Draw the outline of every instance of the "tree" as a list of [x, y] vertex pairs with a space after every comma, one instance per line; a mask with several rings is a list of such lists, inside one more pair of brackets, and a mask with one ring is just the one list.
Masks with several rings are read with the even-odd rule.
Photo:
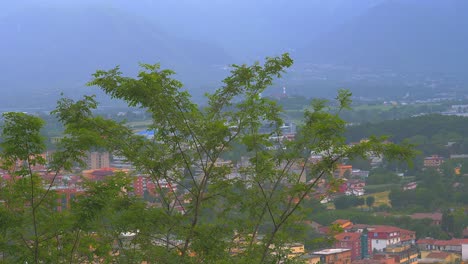
[[[263, 263], [279, 261], [280, 254], [274, 254], [287, 243], [296, 242], [302, 233], [303, 203], [312, 197], [320, 196], [318, 184], [326, 181], [329, 186], [339, 186], [340, 182], [333, 178], [333, 171], [342, 159], [368, 158], [369, 153], [380, 153], [391, 159], [407, 160], [414, 156], [410, 146], [385, 143], [386, 137], [370, 137], [368, 141], [349, 146], [343, 136], [346, 123], [338, 116], [342, 110], [349, 108], [351, 94], [345, 90], [339, 91], [334, 104], [326, 100], [312, 100], [311, 109], [304, 112], [304, 124], [300, 127], [294, 140], [283, 140], [281, 109], [275, 102], [259, 95], [292, 64], [291, 58], [285, 54], [279, 57], [267, 58], [265, 64], [233, 65], [231, 75], [224, 80], [224, 86], [208, 96], [207, 106], [201, 107], [192, 102], [188, 93], [182, 89], [182, 84], [171, 78], [173, 71], [160, 69], [159, 65], [141, 64], [142, 69], [136, 78], [124, 77], [118, 67], [107, 71], [97, 71], [89, 84], [100, 88], [111, 97], [126, 101], [129, 106], [143, 108], [152, 116], [152, 124], [147, 128], [155, 132], [154, 138], [148, 139], [138, 135], [124, 124], [92, 115], [97, 103], [91, 95], [79, 100], [61, 99], [54, 113], [65, 128], [65, 136], [62, 141], [63, 149], [72, 151], [71, 158], [79, 158], [83, 151], [94, 148], [103, 148], [125, 158], [135, 166], [138, 173], [149, 176], [156, 186], [158, 207], [148, 207], [127, 195], [129, 180], [126, 175], [116, 176], [103, 183], [91, 183], [84, 187], [86, 194], [79, 197], [71, 212], [70, 239], [61, 249], [67, 248], [68, 262], [72, 263], [87, 257], [87, 260], [105, 259], [110, 262], [127, 262], [157, 259], [162, 262], [212, 262], [222, 260], [228, 262]], [[220, 161], [232, 147], [240, 145], [245, 152], [246, 164], [237, 169]], [[76, 249], [77, 241], [87, 241], [93, 250]], [[316, 163], [310, 163], [310, 153], [322, 153], [322, 159]], [[24, 136], [24, 142], [16, 141], [10, 145], [23, 145], [36, 137]], [[60, 156], [70, 168], [71, 162], [64, 150]], [[311, 177], [310, 181], [303, 181], [305, 173]], [[28, 131], [26, 126], [16, 128]], [[30, 152], [21, 157], [28, 159]]]
[[337, 198], [336, 198], [334, 202], [335, 208], [338, 209], [347, 209], [352, 207], [361, 206], [365, 204], [365, 199], [360, 197], [350, 196], [341, 196]]
[[394, 173], [389, 171], [382, 168], [378, 168], [371, 171], [369, 176], [366, 182], [370, 185], [376, 185], [383, 184], [398, 183], [402, 180], [401, 179], [400, 177]]
[[366, 197], [366, 205], [370, 208], [372, 207], [375, 201], [375, 200], [374, 196], [370, 196]]

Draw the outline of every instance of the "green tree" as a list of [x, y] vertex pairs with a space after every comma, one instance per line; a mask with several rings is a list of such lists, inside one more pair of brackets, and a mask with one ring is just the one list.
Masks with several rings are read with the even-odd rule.
[[366, 197], [366, 205], [370, 208], [374, 205], [375, 201], [375, 197], [373, 196], [370, 196]]
[[378, 168], [371, 171], [367, 180], [367, 184], [372, 185], [387, 184], [394, 183], [398, 183], [402, 180], [399, 176], [392, 172], [382, 168]]
[[[313, 100], [310, 109], [304, 112], [304, 124], [300, 127], [294, 141], [282, 140], [282, 109], [274, 102], [259, 95], [292, 64], [291, 58], [285, 54], [279, 57], [267, 58], [264, 64], [233, 65], [231, 75], [224, 80], [224, 86], [208, 96], [208, 106], [201, 107], [192, 102], [188, 93], [182, 89], [182, 84], [171, 78], [173, 71], [160, 69], [159, 65], [141, 64], [142, 69], [136, 78], [124, 77], [118, 68], [96, 72], [90, 84], [99, 87], [113, 98], [124, 100], [132, 107], [141, 107], [152, 116], [152, 124], [147, 128], [155, 132], [154, 138], [148, 139], [137, 135], [124, 124], [93, 115], [97, 104], [93, 97], [87, 96], [81, 100], [61, 99], [54, 114], [63, 125], [65, 135], [58, 149], [57, 164], [66, 164], [65, 169], [71, 168], [73, 159], [79, 160], [84, 151], [94, 148], [106, 149], [132, 162], [138, 172], [149, 176], [156, 185], [156, 207], [150, 207], [128, 196], [130, 179], [124, 175], [112, 177], [104, 182], [90, 183], [84, 186], [85, 194], [79, 197], [70, 212], [70, 223], [58, 237], [62, 243], [55, 247], [63, 251], [53, 255], [63, 257], [56, 263], [104, 260], [110, 262], [136, 262], [147, 260], [182, 263], [219, 261], [249, 263], [267, 263], [278, 260], [281, 255], [274, 253], [288, 243], [296, 242], [304, 232], [300, 223], [307, 208], [302, 206], [309, 198], [318, 195], [318, 184], [325, 180], [331, 186], [339, 186], [340, 182], [333, 178], [333, 172], [342, 158], [367, 159], [370, 153], [381, 153], [389, 159], [409, 160], [414, 155], [410, 146], [385, 143], [386, 137], [370, 137], [368, 141], [351, 146], [347, 145], [344, 136], [346, 123], [339, 117], [341, 110], [349, 108], [351, 94], [344, 90], [339, 91], [334, 104], [326, 100]], [[14, 140], [4, 146], [4, 153], [20, 153], [22, 161], [43, 151], [42, 145], [35, 146], [40, 125], [37, 124], [33, 134], [23, 136], [24, 141], [11, 136]], [[246, 163], [234, 172], [234, 167], [219, 161], [235, 146], [242, 146]], [[33, 246], [25, 247], [32, 250], [35, 262], [49, 262], [41, 244], [43, 236], [38, 232], [24, 232], [32, 236]], [[310, 163], [310, 153], [322, 153], [322, 161]], [[29, 125], [22, 126], [16, 120], [12, 125], [24, 133], [30, 131]], [[35, 192], [30, 200], [36, 205], [41, 202]], [[33, 177], [28, 177], [31, 187], [38, 181]], [[15, 145], [33, 147], [25, 152]], [[35, 206], [25, 203], [23, 207], [34, 211]], [[169, 190], [161, 182], [177, 187]], [[304, 181], [304, 175], [310, 175], [311, 181]], [[48, 219], [33, 215], [32, 219]], [[356, 204], [365, 202], [361, 198]]]

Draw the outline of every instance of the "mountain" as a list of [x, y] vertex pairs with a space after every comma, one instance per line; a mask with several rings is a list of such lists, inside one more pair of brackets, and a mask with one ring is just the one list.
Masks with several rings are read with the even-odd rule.
[[284, 52], [290, 52], [294, 55], [295, 50], [303, 47], [315, 37], [334, 28], [363, 13], [384, 0], [277, 0], [273, 1], [269, 0], [180, 0], [176, 1], [170, 0], [142, 0], [137, 3], [123, 0], [113, 0], [112, 5], [143, 16], [157, 23], [171, 32], [177, 32], [189, 38], [194, 39], [208, 40], [221, 46], [238, 62], [255, 59], [260, 60], [267, 56], [277, 55]]
[[[117, 9], [104, 6], [36, 6], [18, 9], [0, 17], [0, 34], [3, 38], [0, 42], [0, 103], [3, 107], [21, 104], [33, 106], [52, 102], [62, 91], [73, 96], [90, 79], [93, 72], [98, 69], [108, 69], [120, 64], [124, 73], [135, 73], [139, 62], [150, 63], [160, 62], [163, 68], [173, 69], [178, 73], [177, 78], [184, 80], [190, 80], [192, 85], [201, 85], [210, 81], [214, 72], [219, 75], [224, 74], [221, 68], [232, 60], [221, 47], [204, 42], [184, 39], [163, 30], [153, 22]], [[82, 91], [96, 92], [96, 89], [87, 88]]]
[[300, 52], [303, 61], [320, 64], [321, 63], [378, 69], [389, 69], [395, 71], [413, 73], [427, 73], [434, 74], [439, 73], [463, 76], [467, 73], [468, 65], [468, 53], [465, 49], [468, 45], [468, 1], [462, 0], [388, 0], [375, 6], [356, 18], [333, 31], [322, 35]]

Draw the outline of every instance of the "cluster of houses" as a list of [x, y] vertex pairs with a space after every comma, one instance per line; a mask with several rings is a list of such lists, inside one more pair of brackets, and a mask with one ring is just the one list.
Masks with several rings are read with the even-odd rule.
[[310, 252], [306, 252], [303, 248], [295, 244], [291, 248], [292, 253], [289, 257], [300, 257], [306, 263], [313, 264], [326, 263], [343, 264], [347, 263], [354, 264], [382, 264], [451, 263], [463, 263], [463, 261], [468, 261], [468, 238], [462, 239], [438, 240], [429, 238], [416, 240], [416, 232], [392, 226], [382, 225], [375, 225], [355, 224], [348, 220], [338, 219], [331, 224], [338, 226], [342, 232], [337, 234], [332, 233], [333, 228], [320, 225], [314, 222], [310, 223], [316, 230], [324, 235], [329, 235], [334, 236], [333, 247]]

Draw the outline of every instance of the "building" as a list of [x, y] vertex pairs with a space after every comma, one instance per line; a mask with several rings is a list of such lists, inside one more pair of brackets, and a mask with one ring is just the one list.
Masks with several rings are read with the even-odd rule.
[[162, 179], [158, 181], [153, 180], [150, 176], [139, 175], [134, 177], [133, 184], [133, 191], [136, 196], [142, 197], [146, 199], [150, 197], [155, 197], [159, 195], [159, 188], [164, 189], [168, 192], [175, 192], [177, 189], [177, 183], [168, 183], [166, 180]]
[[[302, 257], [305, 253], [305, 249], [304, 244], [300, 243], [288, 243], [281, 246], [277, 247], [274, 245], [269, 246], [272, 250], [272, 254], [275, 255], [283, 257], [287, 257], [289, 259], [297, 259]], [[246, 244], [244, 240], [244, 247]], [[238, 243], [237, 241], [236, 244]]]
[[81, 188], [73, 187], [59, 186], [61, 187], [56, 187], [52, 188], [57, 192], [57, 203], [58, 201], [57, 207], [57, 211], [61, 212], [65, 210], [70, 209], [71, 203], [76, 197], [78, 195], [84, 193], [84, 192]]
[[396, 264], [395, 258], [386, 256], [383, 257], [378, 259], [366, 259], [353, 261], [352, 264]]
[[468, 159], [468, 154], [451, 154], [450, 157], [450, 159]]
[[412, 182], [408, 183], [403, 186], [403, 190], [412, 190], [416, 189], [418, 185], [417, 182]]
[[395, 263], [404, 264], [417, 264], [418, 262], [418, 255], [419, 251], [418, 250], [415, 246], [409, 245], [391, 245], [387, 247], [386, 247], [384, 251], [384, 252], [373, 255], [373, 259], [381, 259], [391, 257], [395, 259]]
[[132, 163], [128, 161], [125, 157], [114, 154], [112, 154], [112, 158], [110, 163], [110, 167], [115, 168], [122, 169], [126, 169], [131, 170], [135, 169]]
[[365, 188], [366, 184], [365, 181], [361, 180], [359, 180], [351, 179], [346, 182], [347, 186], [347, 189], [345, 193], [347, 195], [351, 195], [360, 196], [364, 195], [365, 191], [364, 186]]
[[414, 231], [402, 229], [400, 229], [400, 243], [406, 245], [415, 245], [416, 243], [416, 232]]
[[87, 161], [87, 165], [88, 169], [93, 169], [91, 170], [97, 169], [106, 168], [110, 167], [110, 157], [109, 152], [92, 152], [88, 153]]
[[335, 236], [335, 245], [333, 245], [337, 248], [343, 248], [350, 249], [351, 251], [351, 260], [357, 260], [362, 258], [361, 255], [361, 234], [359, 233], [344, 232]]
[[309, 264], [320, 264], [321, 259], [319, 255], [316, 255], [308, 253], [301, 256], [300, 259], [304, 262], [302, 263]]
[[300, 243], [293, 243], [289, 244], [285, 244], [284, 248], [287, 252], [287, 255], [288, 259], [293, 259], [298, 257], [304, 254], [305, 253], [305, 249], [304, 244]]
[[320, 251], [313, 252], [314, 255], [316, 255], [320, 256], [320, 263], [323, 264], [350, 264], [351, 262], [351, 250], [349, 249], [332, 248], [330, 249], [324, 249]]
[[424, 158], [424, 167], [427, 168], [439, 168], [442, 163], [444, 162], [444, 158], [437, 155], [432, 155], [432, 156]]
[[133, 184], [133, 191], [136, 196], [140, 197], [144, 197], [144, 196], [146, 189], [146, 181], [145, 177], [141, 176], [136, 176], [138, 177], [134, 177]]
[[371, 239], [371, 244], [372, 250], [383, 251], [386, 247], [400, 243], [400, 229], [396, 227], [388, 226], [378, 226], [374, 228], [370, 228], [368, 234], [370, 241]]
[[354, 177], [358, 177], [362, 179], [368, 178], [369, 174], [369, 171], [365, 171], [357, 169], [353, 169], [351, 173], [351, 176]]
[[441, 251], [452, 252], [460, 254], [462, 253], [462, 245], [464, 244], [468, 244], [468, 239], [458, 239], [454, 238], [450, 240], [438, 240], [430, 238], [426, 238], [428, 239], [419, 239], [416, 243], [419, 249], [425, 251]]
[[339, 165], [338, 165], [336, 170], [335, 173], [336, 176], [342, 178], [347, 174], [351, 175], [352, 169], [352, 165], [349, 165], [341, 164]]
[[464, 261], [468, 261], [468, 242], [465, 243], [465, 241], [462, 245], [462, 260]]

